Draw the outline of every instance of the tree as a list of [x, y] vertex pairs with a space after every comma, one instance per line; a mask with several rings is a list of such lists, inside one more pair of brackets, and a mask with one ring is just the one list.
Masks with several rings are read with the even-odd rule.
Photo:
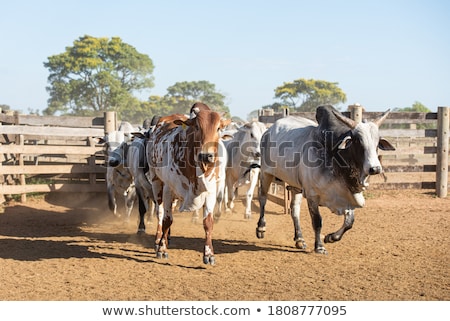
[[48, 79], [50, 85], [46, 88], [50, 95], [48, 107], [44, 110], [44, 114], [51, 115], [57, 113], [83, 115], [96, 115], [106, 111], [115, 111], [120, 112], [138, 104], [132, 92], [151, 88], [154, 86], [152, 73], [154, 68], [152, 60], [146, 55], [140, 53], [133, 47], [123, 42], [119, 37], [105, 38], [97, 38], [86, 35], [73, 42], [73, 47], [67, 47], [64, 53], [48, 57], [48, 61], [43, 64], [50, 72]]
[[421, 103], [417, 101], [410, 107], [398, 108], [393, 109], [393, 111], [402, 112], [431, 112], [431, 110]]
[[10, 106], [6, 104], [0, 104], [0, 111], [5, 111], [10, 110]]
[[[398, 108], [394, 108], [393, 111], [400, 112], [421, 112], [426, 113], [431, 112], [431, 110], [421, 103], [417, 101], [416, 100], [411, 107]], [[435, 123], [433, 124], [427, 123], [423, 123], [421, 124], [412, 124], [414, 125], [416, 129], [426, 129], [435, 128]], [[399, 128], [403, 129], [407, 128], [411, 128], [411, 124], [393, 124], [392, 128]]]
[[305, 79], [301, 78], [290, 82], [285, 83], [275, 89], [275, 98], [279, 98], [282, 102], [282, 104], [287, 106], [295, 111], [315, 111], [316, 107], [323, 104], [330, 104], [334, 105], [346, 102], [346, 94], [338, 87], [338, 83], [334, 82], [328, 82], [323, 80]]
[[191, 107], [195, 102], [200, 101], [206, 104], [216, 111], [220, 112], [224, 112], [226, 116], [230, 116], [230, 112], [224, 101], [226, 97], [222, 94], [216, 91], [215, 85], [207, 81], [193, 81], [189, 82], [186, 81], [182, 82], [178, 82], [168, 88], [167, 93], [164, 97], [166, 100], [167, 104], [172, 106], [172, 113], [187, 113]]

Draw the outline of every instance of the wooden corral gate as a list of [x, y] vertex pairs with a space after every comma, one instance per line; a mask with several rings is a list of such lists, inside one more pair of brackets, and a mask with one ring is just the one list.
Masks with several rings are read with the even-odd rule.
[[[380, 128], [380, 134], [396, 147], [396, 151], [378, 151], [382, 159], [384, 174], [371, 177], [369, 189], [435, 189], [437, 197], [446, 197], [448, 193], [449, 166], [448, 162], [449, 154], [449, 107], [438, 107], [438, 113], [400, 112], [391, 112]], [[342, 113], [358, 122], [364, 119], [372, 120], [381, 116], [382, 112], [363, 112], [362, 107], [358, 105], [349, 106], [350, 111]], [[282, 181], [278, 183], [282, 186], [283, 193], [269, 195], [269, 200], [283, 206], [287, 214], [289, 210], [290, 195]], [[283, 113], [274, 113], [269, 109], [262, 109], [259, 114], [259, 120], [269, 126], [278, 119], [290, 115], [286, 109]], [[315, 112], [292, 113], [315, 121]]]
[[0, 203], [4, 203], [5, 195], [21, 194], [21, 202], [26, 202], [26, 194], [38, 192], [106, 192], [105, 177], [106, 169], [104, 165], [104, 147], [96, 138], [103, 137], [107, 129], [114, 129], [118, 126], [114, 113], [105, 113], [105, 117], [41, 116], [0, 113]]

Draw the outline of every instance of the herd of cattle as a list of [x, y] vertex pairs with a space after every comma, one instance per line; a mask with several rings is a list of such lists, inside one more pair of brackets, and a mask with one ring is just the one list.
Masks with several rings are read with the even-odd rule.
[[302, 197], [306, 197], [315, 235], [315, 253], [327, 253], [320, 236], [322, 224], [319, 206], [326, 206], [333, 212], [344, 217], [344, 224], [338, 231], [325, 236], [324, 243], [339, 241], [345, 232], [353, 226], [355, 208], [363, 207], [365, 202], [363, 192], [368, 185], [368, 176], [382, 173], [382, 168], [376, 149], [391, 150], [395, 149], [390, 143], [379, 137], [378, 128], [389, 112], [384, 113], [379, 119], [369, 122], [356, 123], [329, 105], [317, 107], [316, 122], [296, 116], [289, 116], [279, 120], [268, 128], [262, 123], [255, 121], [238, 126], [202, 103], [194, 103], [188, 115], [180, 114], [158, 117], [145, 121], [142, 128], [135, 128], [124, 121], [117, 131], [108, 133], [105, 138], [107, 149], [107, 185], [109, 208], [118, 216], [116, 197], [123, 196], [128, 219], [137, 198], [139, 206], [139, 219], [138, 233], [145, 232], [146, 217], [157, 217], [157, 228], [155, 242], [156, 257], [168, 258], [168, 244], [173, 217], [172, 212], [175, 205], [183, 212], [193, 212], [193, 219], [197, 219], [202, 210], [205, 235], [203, 263], [214, 265], [215, 261], [212, 239], [213, 226], [223, 211], [232, 210], [237, 188], [247, 184], [245, 218], [250, 218], [252, 199], [255, 187], [259, 183], [259, 193], [260, 216], [256, 230], [257, 238], [264, 238], [266, 224], [264, 214], [269, 188], [275, 178], [286, 183], [291, 193], [291, 215], [295, 230], [294, 239], [296, 248], [306, 249], [300, 226], [300, 205]]

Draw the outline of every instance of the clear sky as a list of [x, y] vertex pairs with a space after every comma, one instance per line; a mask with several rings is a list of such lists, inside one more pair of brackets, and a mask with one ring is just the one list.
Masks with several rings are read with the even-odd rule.
[[49, 97], [46, 91], [48, 71], [43, 65], [49, 56], [60, 54], [78, 38], [85, 35], [97, 37], [118, 37], [152, 59], [154, 64], [155, 88], [142, 94], [141, 100], [151, 95], [165, 95], [167, 88], [177, 82], [206, 80], [214, 84], [217, 90], [225, 95], [232, 115], [245, 118], [249, 112], [274, 102], [274, 89], [284, 83], [300, 78], [310, 78], [336, 82], [347, 95], [347, 105], [358, 102], [370, 111], [383, 111], [389, 108], [407, 107], [418, 101], [434, 111], [440, 106], [450, 106], [450, 1], [381, 0], [371, 1], [292, 0], [240, 1], [155, 0], [99, 1], [0, 0], [0, 103], [25, 112], [45, 108]]

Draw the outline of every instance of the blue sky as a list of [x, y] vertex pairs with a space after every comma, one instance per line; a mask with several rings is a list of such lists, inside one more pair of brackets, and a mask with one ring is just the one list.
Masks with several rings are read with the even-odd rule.
[[274, 89], [284, 83], [300, 78], [310, 78], [336, 82], [347, 95], [347, 105], [358, 102], [370, 111], [383, 111], [390, 108], [411, 106], [417, 100], [435, 112], [438, 106], [450, 106], [450, 1], [397, 1], [393, 0], [361, 1], [292, 0], [262, 1], [175, 1], [132, 0], [124, 1], [48, 1], [1, 1], [0, 37], [0, 103], [25, 112], [45, 109], [48, 97], [46, 90], [48, 71], [43, 65], [49, 56], [61, 53], [81, 36], [108, 37], [117, 36], [151, 58], [154, 64], [155, 87], [149, 91], [141, 93], [140, 98], [145, 99], [150, 95], [164, 95], [168, 87], [180, 81], [206, 80], [216, 85], [216, 89], [225, 95], [232, 115], [245, 118], [249, 112], [274, 102]]

